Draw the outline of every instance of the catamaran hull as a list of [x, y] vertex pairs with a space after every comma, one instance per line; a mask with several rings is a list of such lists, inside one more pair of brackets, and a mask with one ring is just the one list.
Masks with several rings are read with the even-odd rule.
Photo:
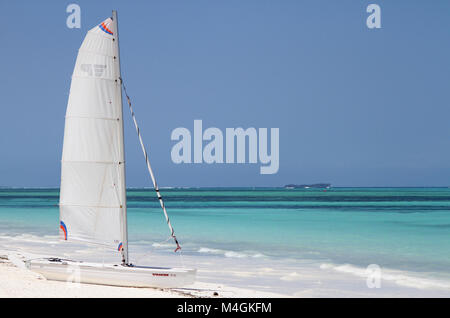
[[108, 264], [90, 263], [66, 261], [34, 260], [25, 263], [29, 269], [42, 275], [49, 280], [105, 285], [129, 287], [148, 287], [171, 288], [178, 288], [195, 283], [196, 269], [174, 268], [164, 268], [140, 266], [127, 266]]

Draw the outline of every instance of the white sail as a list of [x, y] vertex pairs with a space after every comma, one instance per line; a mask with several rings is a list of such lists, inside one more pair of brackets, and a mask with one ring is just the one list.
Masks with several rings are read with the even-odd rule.
[[[128, 258], [125, 173], [122, 108], [122, 84], [125, 91], [120, 72], [117, 18], [117, 12], [113, 10], [113, 18], [106, 20], [96, 27], [89, 31], [80, 49], [73, 74], [69, 99], [67, 108], [63, 150], [60, 201], [60, 232], [63, 239], [69, 241], [79, 241], [100, 244], [120, 250], [122, 258], [122, 267], [117, 264], [91, 263], [68, 260], [55, 257], [32, 259], [25, 261], [25, 266], [50, 280], [69, 281], [72, 275], [70, 268], [76, 266], [79, 270], [81, 283], [134, 287], [154, 287], [167, 288], [180, 287], [194, 283], [197, 269], [153, 267], [130, 265]], [[128, 95], [128, 102], [146, 160], [147, 166], [173, 238], [177, 246], [176, 252], [180, 248], [169, 219], [151, 167]]]
[[126, 217], [125, 172], [123, 137], [122, 108], [119, 56], [116, 21], [108, 19], [88, 32], [79, 51], [72, 79], [66, 115], [62, 161], [60, 204], [60, 232], [64, 240], [71, 240], [102, 244], [120, 251], [126, 248]]

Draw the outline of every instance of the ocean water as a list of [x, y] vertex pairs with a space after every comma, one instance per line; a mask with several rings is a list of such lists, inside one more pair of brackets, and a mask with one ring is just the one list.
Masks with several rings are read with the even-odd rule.
[[[153, 189], [129, 189], [127, 193], [130, 254], [131, 262], [148, 265], [193, 266], [199, 268], [199, 280], [214, 282], [298, 296], [406, 296], [450, 296], [450, 188], [336, 188], [326, 189], [236, 188], [161, 189], [172, 222], [183, 249], [181, 255], [173, 253], [174, 246]], [[119, 255], [91, 247], [78, 245], [72, 249], [65, 243], [58, 243], [58, 189], [6, 189], [0, 189], [0, 250], [17, 250], [38, 254], [58, 253], [63, 255], [115, 261]], [[367, 284], [367, 265], [376, 264], [381, 270], [382, 288], [369, 288]]]

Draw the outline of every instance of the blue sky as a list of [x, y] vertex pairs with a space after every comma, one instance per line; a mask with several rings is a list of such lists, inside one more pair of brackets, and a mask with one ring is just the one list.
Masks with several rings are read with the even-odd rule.
[[[71, 77], [78, 48], [88, 30], [110, 15], [112, 8], [119, 12], [122, 73], [131, 96], [157, 178], [162, 186], [279, 186], [289, 183], [330, 182], [337, 186], [450, 186], [450, 79], [450, 1], [286, 1], [132, 1], [77, 1], [81, 8], [81, 29], [66, 28], [66, 8], [70, 1], [0, 1], [0, 63], [2, 78], [0, 88], [0, 186], [58, 186], [65, 114]], [[170, 152], [174, 142], [170, 140], [171, 131], [179, 126], [193, 130], [193, 119], [202, 119], [204, 127], [218, 127], [224, 131], [228, 127], [278, 127], [280, 131], [280, 169], [276, 175], [259, 175], [259, 164], [232, 165], [226, 164], [177, 165], [172, 162]], [[127, 180], [129, 186], [150, 186], [140, 147], [129, 114], [125, 111], [125, 131], [127, 158]], [[366, 7], [371, 2], [381, 6], [382, 29], [371, 30], [366, 27]]]

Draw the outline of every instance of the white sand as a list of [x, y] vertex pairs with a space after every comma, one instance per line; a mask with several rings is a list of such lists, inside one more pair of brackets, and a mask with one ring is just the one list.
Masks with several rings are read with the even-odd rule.
[[[193, 297], [254, 297], [260, 298], [275, 297], [281, 297], [281, 295], [225, 286], [220, 284], [205, 283], [197, 282], [188, 288], [178, 289], [138, 288], [131, 288], [97, 285], [69, 283], [46, 280], [42, 275], [35, 273], [25, 268], [19, 259], [13, 256], [0, 255], [0, 297], [60, 297], [67, 298], [92, 297], [125, 298], [129, 297], [164, 298]], [[214, 296], [214, 292], [219, 295]]]
[[[6, 243], [2, 244], [2, 237], [0, 237], [0, 247], [4, 245], [9, 247], [0, 249], [0, 297], [159, 297], [255, 297], [259, 298], [276, 297], [426, 297], [450, 297], [450, 280], [445, 277], [435, 276], [428, 273], [418, 273], [382, 268], [380, 284], [379, 288], [369, 288], [367, 284], [367, 273], [365, 268], [346, 264], [336, 264], [305, 260], [271, 259], [264, 257], [248, 257], [244, 258], [212, 256], [193, 254], [175, 258], [172, 253], [165, 253], [154, 251], [146, 257], [139, 253], [134, 253], [136, 263], [157, 266], [184, 266], [198, 269], [197, 278], [200, 282], [182, 289], [130, 288], [48, 281], [43, 277], [26, 269], [22, 260], [55, 256], [73, 258], [88, 262], [100, 259], [106, 262], [114, 262], [114, 257], [109, 259], [96, 249], [88, 249], [58, 245], [56, 240], [26, 236], [6, 237]], [[46, 255], [44, 251], [51, 251], [52, 255]]]

